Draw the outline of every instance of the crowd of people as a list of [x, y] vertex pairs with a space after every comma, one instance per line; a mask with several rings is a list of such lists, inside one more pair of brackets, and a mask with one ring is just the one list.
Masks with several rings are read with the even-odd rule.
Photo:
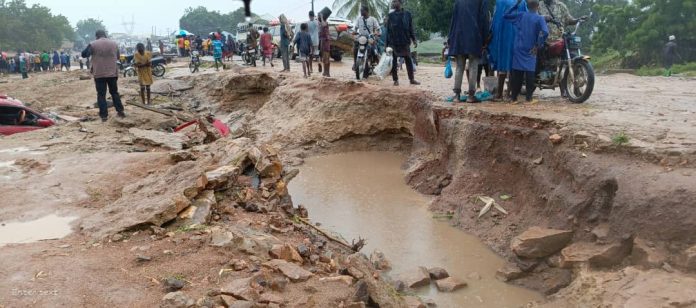
[[48, 72], [71, 71], [71, 63], [79, 63], [80, 69], [84, 69], [85, 65], [89, 68], [90, 64], [88, 59], [81, 58], [77, 55], [73, 56], [69, 50], [57, 51], [59, 50], [39, 52], [41, 51], [27, 52], [22, 50], [18, 50], [13, 54], [4, 51], [0, 51], [0, 74], [21, 74], [23, 78], [28, 78], [28, 73]]
[[[237, 48], [235, 40], [230, 34], [224, 35], [220, 29], [204, 38], [199, 35], [179, 35], [176, 39], [176, 43], [178, 51], [178, 55], [182, 57], [190, 57], [192, 52], [195, 51], [202, 56], [214, 56], [216, 51], [216, 44], [220, 45], [221, 53], [220, 59], [230, 61], [232, 58]], [[160, 50], [164, 50], [164, 46], [160, 40]]]

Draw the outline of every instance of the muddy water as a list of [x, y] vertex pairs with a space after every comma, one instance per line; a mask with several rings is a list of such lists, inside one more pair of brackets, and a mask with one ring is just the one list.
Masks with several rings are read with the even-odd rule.
[[500, 282], [494, 277], [497, 269], [503, 266], [504, 261], [481, 243], [478, 239], [433, 218], [427, 207], [428, 199], [414, 191], [404, 183], [401, 165], [405, 159], [398, 154], [383, 152], [355, 152], [335, 155], [308, 158], [305, 162], [298, 177], [291, 182], [289, 189], [295, 204], [302, 204], [307, 207], [313, 221], [321, 223], [324, 228], [339, 233], [347, 239], [362, 237], [367, 239], [367, 245], [362, 251], [368, 254], [377, 248], [384, 252], [394, 268], [389, 275], [395, 276], [415, 269], [419, 266], [431, 267], [438, 266], [447, 269], [451, 276], [468, 281], [468, 287], [453, 293], [439, 293], [433, 285], [417, 291], [419, 296], [435, 300], [439, 307], [517, 307], [542, 298], [537, 293]]
[[55, 215], [49, 215], [35, 220], [24, 222], [3, 222], [0, 225], [0, 246], [16, 243], [28, 243], [42, 240], [55, 239], [61, 238], [71, 233], [70, 223], [76, 219], [76, 217], [62, 217]]

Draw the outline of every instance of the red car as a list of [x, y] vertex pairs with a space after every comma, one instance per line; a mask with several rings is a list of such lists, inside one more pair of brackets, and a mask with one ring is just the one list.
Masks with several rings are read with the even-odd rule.
[[21, 102], [0, 93], [0, 135], [4, 135], [6, 136], [48, 127], [55, 125], [54, 121], [43, 115], [27, 107]]

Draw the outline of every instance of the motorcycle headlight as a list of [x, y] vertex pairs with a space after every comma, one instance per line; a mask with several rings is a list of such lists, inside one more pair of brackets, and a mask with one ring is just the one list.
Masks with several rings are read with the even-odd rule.
[[359, 44], [363, 44], [363, 45], [367, 43], [367, 38], [365, 36], [361, 36], [358, 40]]

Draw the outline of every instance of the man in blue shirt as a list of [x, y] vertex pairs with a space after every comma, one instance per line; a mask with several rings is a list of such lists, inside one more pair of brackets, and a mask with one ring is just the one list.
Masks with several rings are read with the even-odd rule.
[[516, 29], [516, 34], [513, 52], [511, 82], [512, 101], [516, 103], [524, 79], [526, 86], [526, 98], [527, 102], [532, 102], [532, 97], [535, 87], [535, 75], [537, 56], [537, 52], [541, 49], [549, 34], [549, 31], [543, 16], [538, 14], [539, 4], [539, 0], [528, 0], [528, 12], [520, 12], [517, 10], [522, 0], [518, 0], [516, 5], [506, 12], [505, 19], [511, 20]]

